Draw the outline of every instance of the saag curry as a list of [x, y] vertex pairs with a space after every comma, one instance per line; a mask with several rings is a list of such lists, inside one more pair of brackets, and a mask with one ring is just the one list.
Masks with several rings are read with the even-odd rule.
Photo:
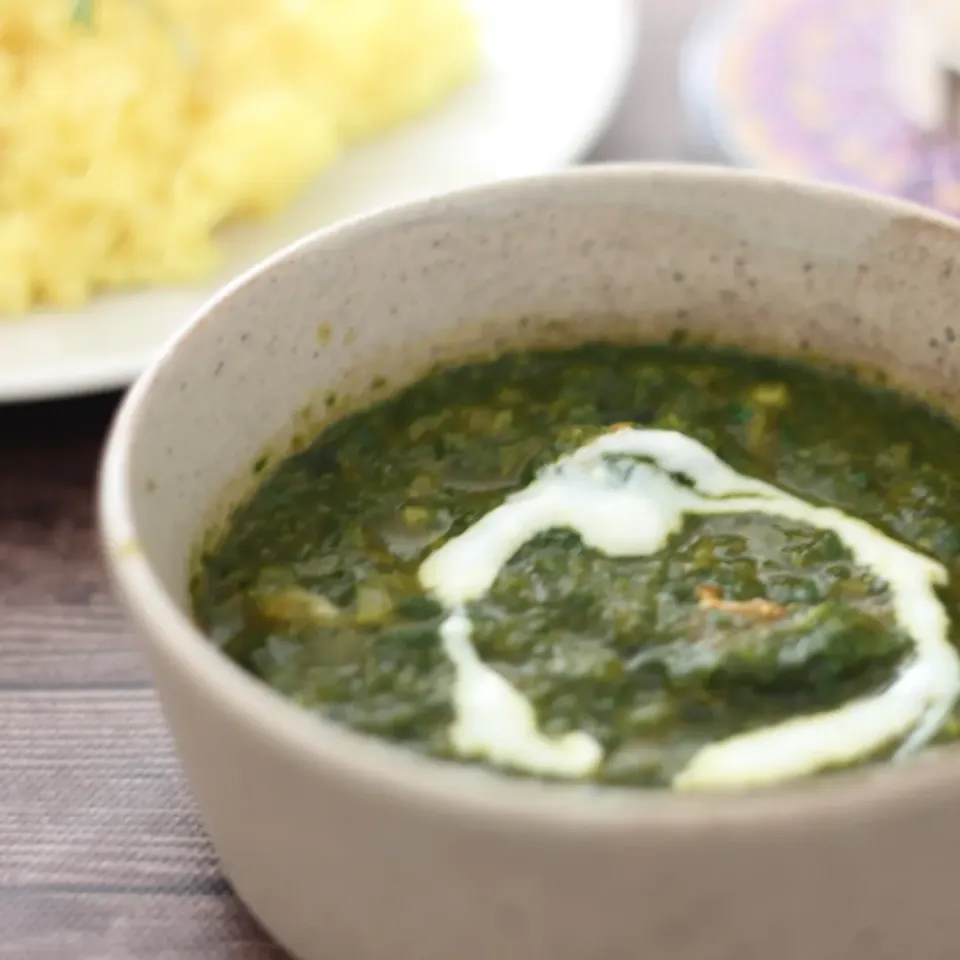
[[[511, 772], [641, 786], [672, 785], [710, 744], [821, 714], [831, 716], [894, 687], [912, 662], [937, 674], [955, 669], [960, 601], [960, 430], [921, 403], [814, 366], [705, 349], [593, 345], [570, 351], [519, 353], [434, 374], [370, 409], [349, 415], [268, 472], [256, 493], [236, 510], [220, 539], [203, 553], [192, 586], [197, 621], [228, 656], [298, 703], [342, 724], [437, 757], [490, 764]], [[503, 504], [526, 502], [567, 463], [622, 429], [640, 451], [606, 453], [588, 469], [610, 497], [639, 491], [645, 499], [625, 500], [624, 527], [657, 485], [668, 482], [683, 520], [650, 550], [599, 550], [568, 524], [541, 525], [498, 565], [487, 588], [465, 592], [455, 605], [425, 583], [428, 564], [500, 517], [507, 538], [514, 534]], [[457, 644], [462, 656], [486, 670], [470, 696], [497, 700], [493, 715], [536, 724], [540, 739], [578, 738], [589, 762], [569, 769], [514, 763], [457, 739]], [[907, 602], [852, 543], [864, 526], [880, 551], [913, 551], [930, 595], [910, 598], [924, 623], [944, 612], [944, 639], [929, 665], [903, 614]], [[954, 688], [947, 684], [929, 704], [916, 684], [902, 683], [899, 705], [928, 726], [924, 739], [949, 740], [960, 733]], [[725, 469], [734, 487], [705, 499], [697, 478], [658, 464], [643, 445], [674, 438], [677, 457], [693, 457], [711, 477]], [[891, 757], [911, 731], [904, 719], [900, 738], [885, 734], [865, 748], [817, 765], [818, 770]], [[742, 481], [759, 497], [755, 510], [736, 485]], [[765, 495], [787, 506], [766, 510]], [[807, 522], [805, 508], [824, 521]]]

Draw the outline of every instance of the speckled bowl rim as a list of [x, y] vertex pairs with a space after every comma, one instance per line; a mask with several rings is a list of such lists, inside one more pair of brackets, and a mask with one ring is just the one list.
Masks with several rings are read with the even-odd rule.
[[306, 712], [242, 670], [216, 649], [168, 595], [137, 543], [130, 477], [131, 444], [160, 373], [178, 355], [191, 349], [191, 334], [202, 324], [220, 322], [253, 280], [294, 258], [317, 255], [331, 238], [349, 235], [358, 240], [428, 214], [451, 197], [470, 204], [497, 198], [520, 198], [548, 186], [553, 193], [586, 179], [621, 181], [666, 180], [725, 186], [746, 180], [823, 200], [885, 209], [892, 218], [920, 219], [955, 231], [960, 249], [960, 223], [913, 204], [864, 192], [755, 172], [688, 164], [612, 164], [574, 168], [551, 174], [502, 181], [421, 200], [344, 221], [305, 237], [237, 277], [206, 303], [172, 339], [126, 395], [112, 425], [101, 464], [98, 492], [98, 519], [101, 544], [116, 591], [153, 648], [205, 695], [216, 699], [250, 737], [268, 737], [275, 750], [302, 765], [323, 767], [363, 789], [389, 792], [397, 801], [429, 807], [438, 815], [494, 819], [510, 825], [546, 832], [656, 829], [657, 833], [725, 830], [779, 835], [876, 815], [887, 809], [951, 800], [960, 788], [960, 747], [935, 747], [910, 764], [872, 767], [766, 791], [735, 795], [677, 795], [665, 790], [645, 790], [577, 784], [547, 784], [504, 777], [480, 769], [422, 757], [402, 747], [358, 734]]

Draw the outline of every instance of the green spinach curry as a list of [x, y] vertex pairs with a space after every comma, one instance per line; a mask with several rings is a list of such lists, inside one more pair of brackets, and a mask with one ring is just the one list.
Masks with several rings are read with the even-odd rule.
[[[593, 345], [571, 351], [520, 353], [433, 374], [385, 402], [345, 418], [272, 470], [200, 560], [192, 585], [195, 616], [221, 650], [278, 691], [337, 722], [428, 754], [551, 778], [551, 769], [511, 762], [456, 740], [458, 661], [451, 645], [452, 606], [422, 584], [421, 565], [564, 462], [625, 423], [638, 443], [670, 435], [711, 452], [740, 477], [776, 486], [793, 507], [768, 511], [743, 500], [737, 512], [686, 510], [660, 545], [623, 554], [594, 548], [570, 525], [539, 528], [503, 559], [487, 589], [464, 595], [473, 660], [486, 666], [474, 697], [500, 698], [492, 721], [527, 710], [542, 739], [578, 736], [597, 750], [578, 777], [614, 785], [674, 785], [693, 759], [723, 740], [748, 744], [756, 766], [781, 746], [748, 735], [775, 728], [789, 735], [796, 718], [835, 717], [883, 695], [892, 726], [866, 745], [813, 764], [810, 773], [891, 757], [935, 699], [926, 739], [949, 740], [960, 734], [953, 687], [928, 703], [915, 683], [888, 694], [922, 649], [903, 616], [911, 602], [927, 624], [943, 615], [943, 639], [926, 674], [930, 683], [954, 669], [960, 589], [960, 434], [956, 426], [918, 402], [803, 363], [674, 346], [633, 348]], [[875, 541], [888, 538], [939, 571], [920, 584], [907, 570], [902, 597], [853, 544], [860, 528], [843, 516], [869, 523]], [[673, 472], [675, 496], [694, 496], [697, 479]], [[825, 739], [842, 741], [843, 731], [823, 726]], [[823, 520], [807, 523], [800, 499]], [[643, 455], [634, 461], [653, 475], [655, 465]], [[498, 512], [508, 536], [517, 522]]]

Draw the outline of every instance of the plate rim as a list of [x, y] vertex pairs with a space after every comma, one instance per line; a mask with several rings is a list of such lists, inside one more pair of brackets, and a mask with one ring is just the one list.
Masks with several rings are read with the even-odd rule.
[[705, 9], [696, 17], [688, 35], [682, 46], [679, 61], [679, 79], [681, 99], [687, 119], [696, 128], [690, 131], [697, 139], [697, 147], [711, 153], [711, 160], [744, 169], [753, 169], [756, 165], [749, 156], [740, 152], [728, 136], [720, 116], [720, 108], [714, 87], [725, 49], [725, 43], [735, 30], [743, 12], [742, 5], [738, 0], [724, 0]]

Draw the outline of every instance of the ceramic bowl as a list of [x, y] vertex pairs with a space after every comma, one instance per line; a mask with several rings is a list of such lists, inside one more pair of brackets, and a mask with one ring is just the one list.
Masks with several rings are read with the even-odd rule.
[[960, 947], [956, 878], [960, 865], [960, 752], [930, 751], [914, 764], [877, 768], [747, 796], [707, 797], [518, 781], [418, 756], [329, 724], [287, 702], [223, 657], [192, 624], [186, 604], [191, 551], [201, 532], [254, 483], [251, 466], [267, 445], [279, 452], [308, 404], [318, 418], [331, 391], [349, 408], [417, 378], [438, 361], [455, 361], [485, 349], [602, 339], [658, 341], [675, 334], [781, 355], [813, 354], [884, 372], [890, 382], [957, 413], [960, 401], [960, 231], [956, 223], [897, 202], [752, 174], [694, 167], [628, 166], [583, 169], [439, 197], [337, 226], [292, 247], [233, 283], [192, 320], [129, 393], [108, 442], [100, 494], [102, 537], [112, 576], [149, 655], [160, 698], [198, 808], [235, 890], [278, 941], [303, 960], [883, 960], [955, 958]]

